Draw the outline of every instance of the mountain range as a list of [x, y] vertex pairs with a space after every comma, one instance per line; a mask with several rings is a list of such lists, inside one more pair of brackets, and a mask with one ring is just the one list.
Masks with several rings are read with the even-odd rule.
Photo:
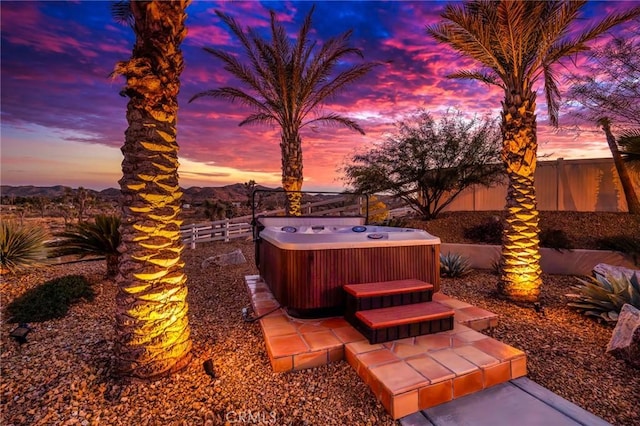
[[[247, 201], [247, 188], [240, 183], [218, 187], [192, 187], [184, 189], [183, 200], [188, 203], [198, 203], [207, 200], [234, 201]], [[18, 186], [0, 185], [0, 195], [3, 197], [43, 197], [51, 199], [64, 196], [71, 189], [74, 193], [77, 189], [61, 185], [51, 186]], [[89, 189], [85, 189], [89, 194], [98, 199], [107, 200], [117, 200], [120, 196], [120, 190], [115, 188], [109, 188], [99, 191]], [[256, 185], [256, 189], [269, 190], [274, 190], [272, 188]]]

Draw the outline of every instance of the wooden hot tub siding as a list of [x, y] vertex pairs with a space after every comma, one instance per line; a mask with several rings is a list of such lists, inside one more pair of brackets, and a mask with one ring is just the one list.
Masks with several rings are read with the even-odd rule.
[[434, 285], [434, 292], [439, 290], [440, 285], [439, 266], [439, 245], [426, 245], [316, 250], [287, 250], [279, 248], [262, 239], [259, 244], [260, 274], [271, 289], [276, 299], [294, 315], [314, 314], [326, 310], [342, 309], [344, 305], [343, 285], [414, 278], [425, 281]]

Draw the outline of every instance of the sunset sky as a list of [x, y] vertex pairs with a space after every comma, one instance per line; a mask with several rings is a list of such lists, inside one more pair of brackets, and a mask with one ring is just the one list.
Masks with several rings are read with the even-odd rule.
[[[109, 2], [0, 1], [1, 6], [1, 181], [2, 185], [63, 185], [101, 189], [118, 186], [122, 156], [119, 149], [124, 142], [126, 99], [118, 95], [125, 78], [108, 78], [116, 62], [130, 57], [134, 36], [131, 29], [112, 20]], [[454, 107], [470, 115], [498, 114], [502, 93], [478, 82], [449, 80], [444, 76], [459, 69], [472, 68], [471, 63], [425, 35], [424, 26], [437, 22], [446, 2], [317, 1], [312, 36], [320, 42], [349, 29], [354, 30], [350, 45], [361, 48], [368, 61], [391, 61], [355, 83], [323, 108], [355, 118], [367, 132], [366, 136], [333, 127], [323, 127], [303, 132], [304, 190], [338, 190], [344, 187], [339, 169], [349, 155], [383, 139], [385, 132], [393, 131], [393, 123], [419, 108], [437, 113]], [[181, 186], [218, 186], [251, 180], [266, 186], [280, 185], [279, 129], [261, 126], [237, 126], [250, 111], [240, 106], [206, 98], [186, 103], [197, 92], [222, 86], [231, 81], [219, 62], [202, 48], [208, 46], [238, 51], [238, 43], [213, 13], [218, 8], [245, 24], [267, 31], [269, 9], [275, 9], [291, 35], [295, 34], [301, 21], [311, 7], [312, 2], [220, 2], [194, 1], [188, 8], [188, 35], [182, 46], [185, 59], [178, 119]], [[547, 125], [548, 119], [541, 91], [538, 97], [539, 153], [567, 159], [611, 157], [601, 132], [566, 130], [554, 133]], [[627, 9], [639, 2], [589, 2], [579, 24], [584, 27], [611, 11]], [[571, 62], [557, 71], [560, 76], [572, 70]], [[572, 126], [574, 120], [561, 116], [561, 125]], [[625, 32], [633, 23], [616, 31]]]

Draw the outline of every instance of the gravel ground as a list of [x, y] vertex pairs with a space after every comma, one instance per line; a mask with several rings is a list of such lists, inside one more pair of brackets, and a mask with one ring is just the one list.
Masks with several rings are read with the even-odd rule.
[[[187, 265], [191, 325], [195, 358], [188, 368], [173, 376], [150, 383], [137, 381], [129, 383], [111, 377], [112, 363], [115, 285], [103, 279], [106, 269], [102, 261], [48, 267], [32, 273], [1, 277], [0, 294], [4, 305], [26, 290], [54, 277], [81, 272], [92, 282], [99, 293], [95, 300], [74, 306], [64, 318], [30, 325], [35, 329], [28, 336], [28, 343], [20, 347], [7, 336], [16, 324], [2, 323], [2, 376], [0, 384], [0, 407], [3, 425], [49, 425], [53, 424], [112, 425], [215, 425], [262, 419], [263, 424], [294, 425], [389, 425], [395, 424], [353, 369], [344, 361], [312, 370], [282, 374], [272, 373], [259, 324], [242, 322], [241, 309], [250, 303], [244, 285], [244, 275], [257, 273], [253, 263], [253, 245], [249, 242], [234, 242], [225, 244], [205, 244], [184, 252]], [[248, 261], [243, 265], [201, 269], [200, 264], [207, 257], [241, 247]], [[203, 370], [202, 363], [211, 357], [218, 378], [212, 380]]]
[[[393, 421], [347, 363], [341, 362], [311, 370], [280, 374], [272, 373], [258, 323], [243, 323], [239, 311], [249, 304], [242, 277], [256, 272], [253, 262], [253, 245], [249, 242], [203, 244], [185, 252], [189, 282], [190, 320], [194, 345], [194, 360], [187, 369], [171, 377], [152, 382], [127, 382], [111, 377], [115, 289], [113, 283], [104, 280], [105, 267], [102, 261], [52, 266], [17, 276], [2, 276], [0, 294], [3, 306], [28, 289], [54, 277], [82, 272], [93, 284], [99, 295], [92, 301], [73, 306], [65, 318], [34, 324], [26, 344], [20, 347], [7, 336], [15, 324], [2, 323], [1, 332], [2, 352], [1, 357], [0, 406], [3, 425], [47, 425], [51, 424], [112, 425], [150, 424], [167, 425], [213, 425], [254, 420], [281, 425], [393, 425]], [[640, 373], [603, 352], [612, 330], [565, 308], [563, 296], [573, 279], [564, 277], [545, 276], [545, 286], [542, 295], [546, 316], [541, 316], [530, 309], [512, 305], [493, 297], [496, 277], [488, 273], [476, 272], [462, 279], [444, 279], [444, 291], [453, 296], [500, 314], [500, 325], [491, 332], [492, 336], [527, 351], [530, 378], [588, 410], [617, 425], [639, 425]], [[241, 247], [249, 262], [243, 265], [201, 269], [200, 264], [207, 257]], [[217, 378], [212, 379], [204, 373], [202, 362], [212, 358]]]

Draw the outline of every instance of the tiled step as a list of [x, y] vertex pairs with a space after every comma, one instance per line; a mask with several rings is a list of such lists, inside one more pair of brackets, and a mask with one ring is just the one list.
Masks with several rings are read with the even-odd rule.
[[348, 318], [346, 319], [368, 339], [371, 344], [435, 333], [453, 329], [453, 322], [454, 310], [437, 302], [424, 302], [356, 312], [354, 319]]
[[387, 307], [432, 301], [433, 285], [416, 279], [401, 280], [359, 284], [352, 284], [343, 286], [346, 296], [346, 303], [345, 318], [349, 319], [353, 319], [357, 311], [383, 308]]
[[357, 298], [363, 298], [379, 296], [400, 294], [433, 290], [433, 285], [416, 279], [407, 279], [405, 280], [400, 280], [358, 284], [352, 284], [343, 286], [345, 291]]
[[365, 342], [353, 342], [345, 345], [345, 358], [381, 402], [395, 420], [408, 415], [519, 377], [526, 375], [526, 353], [457, 323], [453, 330], [439, 333], [387, 342], [383, 344], [369, 344]]

